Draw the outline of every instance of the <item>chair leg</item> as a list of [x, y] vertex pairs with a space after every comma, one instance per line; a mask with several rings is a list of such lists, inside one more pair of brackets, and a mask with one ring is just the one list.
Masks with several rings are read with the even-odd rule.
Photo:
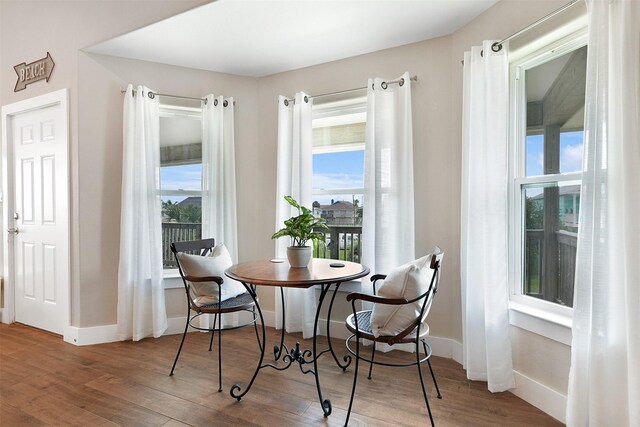
[[356, 335], [356, 355], [354, 372], [354, 376], [352, 388], [349, 405], [347, 414], [344, 426], [347, 427], [350, 416], [351, 411], [356, 388], [358, 374], [359, 358], [360, 360], [359, 353], [359, 345], [360, 337]]
[[[222, 392], [222, 369], [221, 346], [221, 332], [222, 314], [218, 316], [218, 363], [219, 383], [219, 387], [218, 392]], [[214, 329], [215, 327], [215, 322], [214, 324]]]
[[[430, 356], [427, 360], [427, 361], [430, 371], [432, 377], [437, 393], [437, 397], [438, 399], [442, 399], [441, 393], [440, 393], [439, 389], [430, 361]], [[425, 349], [425, 355], [428, 354], [427, 351], [427, 346], [425, 342], [423, 340], [424, 351]]]
[[174, 372], [177, 362], [183, 346], [188, 328], [189, 324], [190, 313], [188, 313], [185, 328], [181, 342], [175, 359], [170, 373], [170, 376], [172, 376]]
[[421, 359], [419, 344], [419, 342], [416, 338], [416, 350], [417, 364], [416, 364], [418, 371], [423, 394], [428, 412], [431, 424], [432, 427], [436, 427], [435, 426], [428, 399], [427, 393], [425, 388], [424, 381], [421, 369], [420, 359]]
[[368, 375], [368, 379], [371, 380], [372, 369], [373, 365], [373, 361], [375, 356], [376, 347], [376, 343], [374, 340], [372, 347], [371, 361]]
[[215, 329], [217, 314], [215, 314], [214, 317], [213, 326], [211, 332], [211, 337], [210, 342], [209, 351], [212, 351], [212, 344], [214, 337], [215, 333]]

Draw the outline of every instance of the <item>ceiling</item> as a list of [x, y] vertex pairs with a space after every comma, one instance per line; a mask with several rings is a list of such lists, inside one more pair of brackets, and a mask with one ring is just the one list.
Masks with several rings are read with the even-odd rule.
[[84, 49], [89, 52], [136, 59], [245, 76], [259, 77], [327, 62], [451, 34], [494, 4], [498, 0], [219, 0]]

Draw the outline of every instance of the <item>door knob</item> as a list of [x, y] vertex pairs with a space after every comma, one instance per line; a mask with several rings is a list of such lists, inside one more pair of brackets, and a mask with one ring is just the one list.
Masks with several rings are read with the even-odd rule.
[[10, 228], [7, 230], [9, 234], [17, 234], [19, 233], [19, 229], [17, 227], [15, 228]]

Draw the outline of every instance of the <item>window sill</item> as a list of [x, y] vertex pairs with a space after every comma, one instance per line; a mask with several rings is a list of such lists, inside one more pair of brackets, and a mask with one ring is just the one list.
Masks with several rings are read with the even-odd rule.
[[571, 345], [572, 337], [572, 317], [547, 312], [549, 311], [531, 307], [525, 304], [511, 301], [509, 304], [509, 314], [510, 324], [517, 327], [537, 334], [569, 346]]
[[164, 289], [176, 289], [184, 287], [182, 279], [177, 269], [169, 270], [164, 272], [163, 277], [163, 283]]

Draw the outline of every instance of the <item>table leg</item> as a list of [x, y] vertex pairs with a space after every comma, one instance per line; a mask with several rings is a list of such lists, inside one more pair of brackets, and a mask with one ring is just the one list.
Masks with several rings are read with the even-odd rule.
[[255, 289], [251, 286], [243, 282], [241, 282], [246, 288], [253, 300], [258, 311], [260, 318], [262, 329], [262, 344], [260, 347], [261, 352], [259, 361], [255, 371], [250, 381], [244, 391], [240, 392], [242, 388], [237, 383], [233, 385], [230, 391], [230, 395], [240, 401], [243, 396], [247, 394], [250, 389], [262, 366], [266, 345], [266, 328], [263, 314], [257, 296]]
[[336, 363], [344, 372], [350, 364], [352, 359], [349, 354], [345, 354], [343, 357], [345, 364], [341, 364], [332, 346], [330, 330], [331, 319], [331, 315], [332, 309], [336, 295], [340, 285], [340, 283], [336, 283], [330, 302], [328, 309], [326, 325], [326, 332], [329, 348], [330, 351]]
[[[319, 373], [317, 364], [317, 360], [319, 355], [317, 352], [317, 336], [319, 316], [323, 302], [329, 289], [331, 284], [321, 285], [321, 294], [319, 300], [314, 322], [313, 345], [313, 361], [316, 384], [319, 400], [323, 410], [324, 416], [327, 417], [331, 414], [332, 410], [330, 399], [323, 399], [319, 377]], [[327, 322], [331, 321], [327, 318]]]
[[283, 354], [289, 353], [289, 350], [284, 343], [285, 329], [285, 322], [286, 318], [285, 313], [285, 302], [284, 291], [282, 287], [280, 287], [281, 300], [282, 314], [282, 324], [280, 341], [280, 345], [274, 345], [274, 353], [275, 361], [278, 361]]

